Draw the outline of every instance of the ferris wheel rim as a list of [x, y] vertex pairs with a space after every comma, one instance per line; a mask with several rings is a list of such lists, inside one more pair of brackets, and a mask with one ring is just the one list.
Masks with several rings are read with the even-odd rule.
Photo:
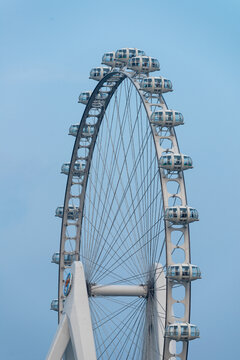
[[[72, 181], [73, 176], [71, 170], [73, 168], [73, 164], [77, 161], [76, 155], [78, 148], [80, 137], [80, 135], [88, 115], [92, 108], [92, 105], [95, 100], [95, 97], [104, 84], [109, 80], [115, 76], [120, 78], [114, 86], [111, 92], [104, 105], [104, 110], [102, 115], [98, 115], [101, 117], [94, 141], [91, 153], [89, 151], [89, 157], [87, 173], [88, 173], [90, 168], [95, 145], [99, 130], [106, 111], [112, 97], [117, 89], [124, 80], [129, 79], [134, 86], [136, 91], [138, 94], [144, 107], [146, 114], [148, 118], [150, 128], [150, 121], [149, 110], [145, 99], [142, 93], [136, 83], [133, 79], [134, 74], [125, 72], [124, 70], [119, 70], [111, 72], [104, 77], [96, 86], [90, 98], [83, 114], [80, 122], [78, 131], [73, 148], [71, 159], [69, 173], [66, 188], [64, 202], [64, 215], [62, 220], [61, 237], [60, 248], [59, 271], [58, 293], [59, 305], [60, 305], [62, 298], [62, 285], [63, 277], [62, 279], [64, 260], [64, 250], [63, 252], [64, 244], [63, 238], [64, 236], [64, 228], [66, 221], [66, 213], [70, 196], [70, 192]], [[83, 199], [83, 204], [82, 208], [80, 212], [80, 221], [82, 225], [83, 214], [85, 199], [85, 194], [87, 187], [89, 175], [87, 174], [83, 189], [84, 195]], [[165, 232], [167, 227], [166, 220], [164, 220], [164, 224]], [[190, 318], [190, 300], [189, 302], [188, 313]], [[162, 182], [162, 176], [159, 170], [160, 180]], [[152, 127], [151, 129], [152, 134], [154, 138], [154, 136]], [[166, 286], [166, 292], [168, 292], [168, 286]], [[189, 248], [189, 259], [190, 257], [190, 246]], [[61, 310], [59, 306], [59, 317]], [[81, 242], [81, 232], [79, 240]], [[76, 254], [78, 259], [79, 254]], [[157, 156], [157, 149], [156, 151], [156, 158]], [[176, 133], [175, 136], [177, 141]], [[175, 130], [173, 129], [173, 130], [175, 134]], [[190, 297], [191, 292], [189, 292]], [[167, 107], [165, 100], [164, 101]], [[185, 190], [185, 183], [184, 188]]]

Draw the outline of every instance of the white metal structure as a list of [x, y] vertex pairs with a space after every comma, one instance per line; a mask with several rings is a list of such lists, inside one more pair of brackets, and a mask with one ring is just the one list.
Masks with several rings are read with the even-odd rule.
[[[175, 126], [183, 124], [183, 116], [178, 112], [168, 109], [162, 93], [173, 90], [171, 82], [161, 77], [149, 78], [144, 65], [139, 61], [137, 70], [128, 70], [135, 62], [129, 49], [121, 49], [110, 57], [108, 52], [103, 61], [105, 65], [109, 56], [110, 71], [104, 74], [104, 68], [96, 68], [91, 71], [91, 78], [100, 80], [90, 96], [79, 124], [71, 127], [69, 133], [76, 136], [70, 163], [65, 164], [64, 173], [68, 175], [64, 202], [64, 206], [57, 208], [56, 215], [62, 218], [60, 252], [53, 255], [53, 262], [59, 265], [59, 286], [58, 301], [59, 327], [47, 360], [60, 360], [63, 355], [65, 360], [117, 359], [160, 360], [187, 359], [189, 341], [200, 335], [197, 331], [191, 336], [190, 311], [191, 281], [200, 278], [200, 269], [191, 264], [189, 230], [189, 223], [198, 220], [197, 211], [188, 206], [187, 202], [183, 171], [192, 167], [192, 160], [187, 156], [181, 154], [176, 137]], [[129, 61], [122, 62], [118, 69], [115, 58], [121, 61], [120, 54], [125, 54]], [[182, 343], [181, 351], [177, 353], [176, 341]], [[73, 285], [69, 284], [69, 270], [73, 276]], [[187, 328], [188, 333], [181, 337], [181, 329]], [[75, 165], [84, 163], [78, 172]], [[165, 167], [165, 155], [170, 165]]]

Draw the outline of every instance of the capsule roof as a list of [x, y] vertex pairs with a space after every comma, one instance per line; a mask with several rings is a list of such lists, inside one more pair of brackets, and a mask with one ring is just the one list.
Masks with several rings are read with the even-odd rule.
[[201, 335], [200, 334], [199, 330], [196, 325], [191, 324], [187, 323], [172, 323], [167, 326], [165, 330], [165, 337], [178, 341], [187, 341], [192, 340], [197, 338]]
[[95, 80], [99, 81], [111, 71], [111, 68], [109, 67], [96, 67], [91, 70], [89, 78]]
[[199, 216], [197, 210], [191, 207], [187, 206], [175, 206], [171, 207], [167, 207], [165, 211], [165, 219], [175, 224], [185, 224], [200, 220], [199, 219]]
[[[72, 206], [74, 205], [69, 205], [68, 207], [67, 218], [70, 220], [74, 220], [78, 219], [79, 215], [79, 208], [77, 207]], [[58, 206], [55, 212], [55, 216], [62, 218], [63, 217], [64, 207], [62, 206]]]
[[154, 93], [165, 93], [170, 91], [174, 91], [172, 89], [172, 85], [171, 81], [167, 79], [160, 76], [161, 77], [148, 77], [143, 79], [140, 84], [140, 89], [147, 92]]
[[78, 103], [87, 104], [88, 101], [91, 96], [92, 92], [93, 91], [86, 91], [81, 93], [80, 93], [78, 101]]
[[174, 110], [157, 110], [151, 113], [150, 119], [151, 123], [162, 127], [167, 127], [176, 126], [184, 124], [184, 119], [183, 115], [179, 112]]
[[159, 160], [159, 164], [160, 168], [167, 169], [165, 170], [172, 171], [180, 171], [189, 169], [193, 168], [192, 161], [191, 157], [183, 154], [179, 154], [169, 153], [161, 156]]
[[102, 58], [102, 64], [112, 67], [118, 67], [118, 68], [123, 66], [123, 63], [116, 60], [115, 53], [115, 51], [111, 51], [113, 52], [108, 52], [103, 55]]
[[80, 124], [74, 124], [70, 126], [69, 131], [69, 135], [76, 136], [77, 136], [79, 125]]
[[[64, 264], [65, 266], [69, 266], [71, 265], [73, 261], [77, 260], [77, 255], [74, 253], [65, 253], [64, 256]], [[60, 262], [60, 254], [61, 253], [57, 252], [52, 255], [52, 261], [50, 262], [57, 264], [61, 263]]]
[[184, 264], [176, 264], [168, 266], [167, 270], [167, 274], [166, 276], [170, 279], [178, 281], [191, 281], [196, 280], [201, 278], [201, 272], [198, 266], [191, 264], [186, 264], [182, 263]]
[[136, 56], [140, 55], [141, 56], [145, 55], [145, 52], [139, 49], [135, 48], [124, 48], [117, 50], [115, 54], [115, 58], [116, 60], [124, 63], [125, 64], [127, 64], [129, 59]]
[[137, 56], [130, 59], [129, 59], [128, 63], [127, 68], [135, 71], [139, 73], [147, 73], [160, 70], [160, 65], [158, 60], [154, 58], [147, 56]]
[[[83, 174], [85, 170], [86, 164], [85, 162], [81, 161], [76, 161], [73, 168], [73, 176], [79, 176]], [[69, 173], [70, 167], [70, 163], [64, 163], [61, 168], [61, 173], [68, 175]]]

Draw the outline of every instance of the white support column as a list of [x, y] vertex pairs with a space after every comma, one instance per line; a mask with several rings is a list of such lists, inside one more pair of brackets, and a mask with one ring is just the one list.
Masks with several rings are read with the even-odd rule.
[[64, 312], [51, 348], [47, 356], [46, 360], [61, 360], [64, 354], [64, 360], [96, 360], [96, 354], [91, 319], [88, 297], [83, 266], [81, 262], [75, 261], [72, 265], [72, 287], [70, 292], [65, 301]]
[[73, 351], [72, 344], [71, 340], [70, 340], [66, 348], [64, 355], [63, 360], [75, 360], [75, 357]]
[[68, 317], [69, 321], [69, 327], [73, 350], [76, 360], [96, 360], [96, 354], [90, 312], [89, 303], [83, 266], [81, 262], [75, 261], [72, 266], [73, 282], [71, 291], [65, 301], [64, 310]]
[[61, 320], [61, 321], [58, 326], [57, 331], [54, 338], [50, 349], [46, 358], [46, 360], [58, 360], [62, 359], [64, 353], [69, 341], [70, 337], [69, 329], [68, 324], [68, 320], [66, 315], [64, 315]]

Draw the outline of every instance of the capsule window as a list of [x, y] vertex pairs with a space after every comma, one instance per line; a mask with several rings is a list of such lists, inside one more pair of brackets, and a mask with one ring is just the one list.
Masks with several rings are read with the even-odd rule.
[[144, 58], [143, 56], [142, 61], [142, 66], [146, 68], [149, 68], [149, 58]]
[[184, 165], [187, 166], [191, 166], [192, 165], [192, 161], [191, 161], [190, 157], [186, 156], [184, 156]]
[[136, 54], [136, 50], [134, 49], [129, 49], [129, 58], [134, 57]]
[[164, 79], [164, 88], [167, 89], [172, 89], [172, 84], [170, 80]]
[[170, 334], [174, 336], [178, 336], [178, 326], [170, 326]]
[[192, 275], [195, 279], [196, 278], [201, 276], [201, 272], [199, 268], [200, 267], [194, 266], [192, 266]]
[[190, 218], [194, 219], [198, 219], [198, 214], [196, 209], [194, 209], [190, 208]]
[[131, 62], [132, 66], [139, 67], [140, 65], [140, 58], [138, 57], [134, 58], [131, 60]]
[[155, 88], [162, 88], [162, 79], [160, 78], [155, 78]]
[[90, 96], [90, 94], [88, 93], [83, 93], [80, 95], [80, 99], [85, 101], [89, 100]]
[[194, 266], [192, 266], [192, 275], [193, 277], [197, 277], [197, 268]]
[[172, 277], [179, 276], [180, 274], [180, 270], [179, 266], [169, 266], [168, 269], [168, 275]]
[[188, 336], [188, 326], [182, 325], [181, 328], [181, 335], [186, 336]]
[[179, 167], [182, 163], [181, 155], [174, 155], [174, 165], [179, 165]]
[[162, 156], [160, 160], [160, 164], [163, 165], [167, 166], [167, 165], [171, 166], [172, 162], [171, 157], [171, 155], [167, 155], [169, 156]]
[[158, 111], [160, 112], [153, 112], [151, 116], [151, 119], [154, 121], [161, 121], [162, 123], [163, 119], [163, 112], [161, 111], [162, 112]]
[[158, 114], [157, 112], [158, 118], [159, 121], [163, 121], [163, 112], [159, 112]]
[[127, 50], [125, 49], [121, 49], [122, 50], [119, 50], [117, 55], [119, 56], [117, 57], [121, 59], [122, 58], [127, 58]]
[[195, 337], [196, 335], [196, 328], [193, 326], [191, 326], [191, 336]]
[[167, 209], [166, 212], [166, 216], [169, 218], [173, 218], [173, 209]]
[[182, 276], [185, 277], [189, 277], [190, 273], [189, 270], [189, 266], [182, 266]]
[[152, 79], [150, 78], [148, 79], [144, 79], [143, 84], [143, 88], [151, 88], [152, 86]]
[[180, 208], [180, 219], [186, 219], [188, 217], [188, 213], [187, 208]]
[[166, 121], [173, 121], [173, 115], [172, 111], [166, 111], [165, 114]]
[[181, 122], [183, 122], [183, 115], [181, 113], [177, 112], [175, 112], [175, 119], [176, 123]]
[[158, 68], [159, 67], [159, 63], [157, 59], [152, 59], [152, 67], [154, 68]]
[[177, 208], [174, 208], [172, 209], [173, 213], [173, 217], [176, 218], [177, 218]]
[[113, 61], [113, 53], [109, 53], [104, 56], [104, 61], [109, 62]]
[[101, 72], [102, 71], [98, 68], [93, 68], [95, 69], [91, 70], [90, 74], [93, 78], [94, 77], [100, 76]]
[[79, 125], [71, 125], [69, 129], [69, 134], [76, 136], [78, 131]]
[[180, 268], [181, 267], [177, 266], [172, 267], [174, 268], [175, 274], [176, 276], [180, 276]]

